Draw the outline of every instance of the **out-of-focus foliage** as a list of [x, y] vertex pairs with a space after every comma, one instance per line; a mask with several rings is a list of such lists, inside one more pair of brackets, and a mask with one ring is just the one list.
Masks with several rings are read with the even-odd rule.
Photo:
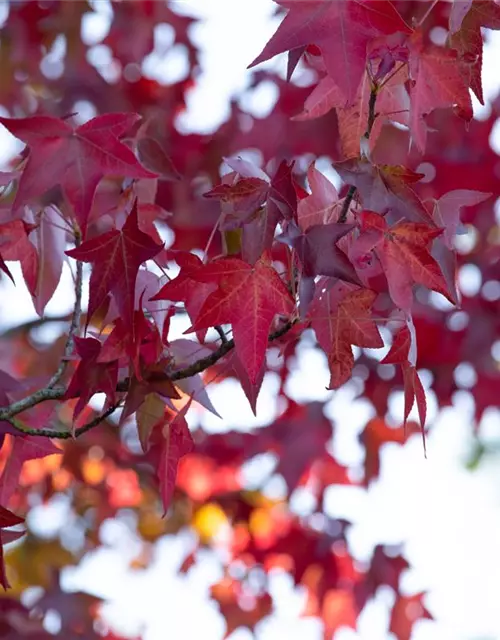
[[[200, 73], [199, 52], [190, 37], [195, 19], [176, 13], [176, 3], [147, 0], [111, 2], [110, 30], [98, 45], [82, 41], [82, 24], [95, 10], [95, 2], [10, 2], [0, 33], [0, 104], [9, 113], [0, 122], [27, 146], [0, 176], [0, 277], [10, 278], [9, 262], [18, 260], [39, 319], [4, 331], [0, 336], [0, 540], [4, 544], [0, 581], [10, 588], [0, 600], [0, 638], [116, 638], [101, 618], [99, 597], [63, 591], [59, 574], [100, 545], [99, 530], [108, 518], [133, 519], [144, 548], [137, 560], [137, 570], [149, 564], [151, 547], [162, 536], [190, 528], [198, 544], [179, 569], [188, 574], [205, 548], [218, 549], [224, 577], [210, 588], [230, 633], [241, 626], [251, 630], [274, 610], [268, 575], [277, 569], [288, 573], [306, 594], [303, 616], [320, 616], [328, 639], [343, 625], [354, 627], [360, 613], [382, 585], [395, 593], [389, 629], [400, 640], [409, 640], [415, 620], [431, 617], [421, 595], [401, 592], [401, 575], [409, 566], [401, 552], [377, 546], [370, 561], [363, 565], [353, 560], [347, 539], [350, 524], [325, 513], [325, 492], [333, 485], [368, 485], [378, 476], [383, 443], [402, 443], [417, 430], [425, 434], [426, 399], [418, 371], [424, 370], [439, 407], [449, 406], [457, 389], [468, 388], [474, 399], [477, 423], [489, 406], [498, 406], [500, 307], [500, 238], [494, 203], [499, 194], [500, 160], [488, 143], [500, 110], [498, 100], [485, 120], [473, 120], [469, 86], [481, 100], [482, 26], [500, 29], [500, 7], [492, 0], [441, 2], [279, 1], [287, 16], [256, 62], [289, 52], [289, 79], [263, 68], [253, 72], [251, 90], [272, 82], [279, 94], [269, 116], [254, 118], [234, 99], [228, 119], [212, 135], [185, 134], [177, 124]], [[314, 336], [328, 360], [333, 390], [349, 382], [374, 408], [360, 437], [366, 456], [362, 471], [343, 466], [331, 452], [336, 429], [320, 402], [298, 403], [286, 393], [299, 349]], [[187, 411], [213, 411], [209, 389], [229, 377], [241, 384], [253, 410], [266, 371], [278, 378], [278, 419], [260, 429], [216, 433], [186, 424]], [[89, 301], [83, 300], [84, 313], [58, 318], [42, 315], [59, 282], [69, 255], [77, 282], [84, 262], [91, 266]], [[171, 84], [145, 76], [144, 59], [158, 48], [154, 35], [158, 25], [168, 25], [188, 64], [184, 79]], [[19, 527], [32, 508], [63, 496], [70, 501], [76, 542], [63, 535], [46, 538]], [[265, 454], [275, 462], [258, 486], [246, 484], [241, 466]], [[405, 411], [396, 427], [387, 420], [390, 392], [405, 388]], [[194, 332], [175, 341], [170, 336], [172, 317], [188, 316]], [[328, 158], [339, 176], [339, 191], [313, 164], [316, 157]], [[294, 511], [290, 501], [306, 488], [314, 504], [307, 517]], [[98, 414], [88, 403], [97, 391], [106, 394], [105, 414]], [[478, 287], [461, 290], [460, 279], [468, 271], [474, 271]], [[59, 614], [59, 630], [47, 630], [44, 620], [49, 611]], [[267, 490], [275, 475], [284, 481], [280, 498]], [[463, 383], [457, 373], [466, 362], [475, 380]], [[260, 167], [238, 156], [257, 149]], [[415, 400], [421, 424], [406, 420]], [[375, 349], [392, 344], [383, 362]], [[1, 300], [2, 320], [7, 319], [9, 300]], [[38, 330], [53, 329], [49, 342]], [[255, 33], [256, 50], [265, 45]]]

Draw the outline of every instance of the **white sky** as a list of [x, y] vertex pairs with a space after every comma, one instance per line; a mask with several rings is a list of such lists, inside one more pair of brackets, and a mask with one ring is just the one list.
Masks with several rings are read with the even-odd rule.
[[[332, 515], [349, 519], [355, 524], [349, 541], [355, 557], [367, 559], [376, 543], [405, 543], [405, 554], [413, 568], [403, 579], [408, 592], [429, 590], [425, 603], [438, 621], [422, 621], [415, 626], [413, 640], [494, 640], [500, 638], [500, 456], [489, 456], [474, 473], [464, 471], [464, 463], [471, 449], [472, 404], [466, 391], [456, 394], [454, 407], [436, 416], [435, 401], [429, 399], [431, 431], [428, 441], [428, 459], [424, 460], [420, 437], [414, 437], [405, 448], [390, 444], [383, 447], [381, 476], [368, 492], [351, 487], [331, 488], [327, 507]], [[143, 640], [181, 640], [202, 635], [207, 640], [221, 640], [225, 629], [216, 607], [207, 597], [209, 587], [220, 575], [219, 562], [207, 552], [205, 561], [181, 578], [175, 572], [193, 542], [189, 534], [161, 539], [155, 546], [155, 559], [145, 571], [133, 572], [127, 566], [140, 549], [139, 541], [122, 522], [107, 522], [101, 533], [104, 547], [88, 555], [76, 575], [67, 574], [67, 586], [83, 586], [109, 601], [103, 610], [121, 633], [142, 634]], [[196, 28], [195, 40], [203, 49], [204, 77], [188, 98], [188, 112], [181, 122], [184, 129], [211, 131], [227, 116], [227, 98], [249, 85], [246, 67], [274, 31], [276, 20], [270, 21], [274, 6], [270, 0], [215, 0], [178, 3], [188, 14], [204, 16], [204, 23]], [[334, 394], [324, 391], [328, 376], [324, 358], [305, 348], [300, 351], [297, 370], [289, 384], [289, 392], [296, 400], [328, 400], [327, 415], [337, 422], [334, 449], [340, 461], [356, 469], [363, 461], [363, 452], [356, 438], [373, 411], [366, 401], [353, 399], [353, 384]], [[297, 618], [299, 597], [286, 576], [274, 575], [271, 592], [277, 596], [277, 611], [257, 629], [258, 640], [318, 640], [323, 637], [319, 621]], [[228, 380], [211, 389], [211, 398], [225, 420], [208, 416], [205, 423], [210, 431], [267, 423], [275, 414], [274, 381], [271, 375], [259, 399], [258, 419], [254, 418], [237, 386]], [[389, 594], [381, 592], [360, 618], [357, 632], [343, 629], [336, 634], [335, 640], [387, 640]], [[15, 264], [11, 267], [18, 283], [14, 289], [4, 277], [0, 293], [0, 326], [12, 325], [35, 316], [30, 299]], [[486, 50], [484, 70], [485, 96], [494, 98], [499, 88], [500, 37], [495, 36]], [[49, 509], [39, 508], [30, 516], [33, 525], [51, 526], [52, 533], [71, 524], [63, 498]], [[72, 306], [71, 278], [68, 269], [47, 311], [47, 315], [69, 311]], [[500, 444], [499, 413], [489, 412], [479, 431], [490, 441]], [[172, 80], [183, 73], [183, 54], [178, 49], [161, 66]], [[270, 94], [246, 98], [256, 111], [264, 113], [269, 107]], [[87, 24], [86, 35], [98, 43], [99, 29], [105, 34], [105, 18]], [[395, 420], [402, 416], [402, 393], [395, 393], [390, 410]], [[253, 636], [246, 631], [234, 632], [231, 640], [244, 640]], [[0, 149], [9, 148], [9, 135], [0, 136]], [[268, 63], [272, 68], [284, 69], [283, 58]], [[105, 17], [107, 2], [95, 3]], [[147, 65], [151, 71], [158, 67], [154, 56]], [[307, 511], [307, 495], [299, 505]], [[260, 469], [248, 469], [250, 479]], [[488, 108], [475, 111], [483, 118]], [[166, 31], [158, 37], [169, 39]]]

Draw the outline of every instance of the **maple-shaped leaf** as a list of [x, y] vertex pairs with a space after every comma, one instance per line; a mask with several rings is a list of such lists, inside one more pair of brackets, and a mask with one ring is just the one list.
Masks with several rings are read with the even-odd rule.
[[286, 232], [279, 237], [281, 241], [285, 242], [294, 248], [302, 266], [304, 277], [314, 277], [320, 275], [336, 277], [349, 282], [360, 284], [360, 280], [345, 253], [337, 246], [337, 242], [353, 229], [356, 225], [341, 223], [319, 224], [309, 226], [303, 234], [293, 222], [288, 225]]
[[410, 640], [415, 623], [419, 620], [424, 619], [432, 620], [433, 616], [429, 612], [422, 603], [424, 593], [419, 593], [411, 596], [406, 596], [398, 595], [395, 603], [392, 609], [390, 624], [390, 630], [398, 640]]
[[446, 193], [437, 200], [433, 201], [433, 215], [438, 225], [444, 229], [443, 234], [443, 240], [448, 249], [454, 249], [454, 239], [459, 229], [460, 223], [460, 215], [462, 207], [467, 207], [476, 205], [482, 202], [492, 195], [491, 193], [486, 193], [464, 189], [457, 189]]
[[241, 177], [235, 171], [222, 177], [222, 182], [203, 195], [207, 198], [215, 198], [221, 201], [223, 207], [224, 219], [221, 228], [229, 229], [240, 226], [261, 207], [267, 197], [269, 186], [268, 182], [256, 177]]
[[[177, 399], [180, 397], [178, 392], [171, 380], [167, 372], [167, 367], [170, 363], [168, 359], [161, 359], [153, 365], [147, 367], [143, 366], [138, 377], [132, 373], [123, 410], [120, 419], [121, 424], [131, 415], [140, 409], [142, 405], [146, 402], [150, 394], [157, 394], [163, 398], [172, 398]], [[147, 437], [142, 439], [146, 441]]]
[[271, 250], [274, 241], [276, 228], [278, 223], [296, 218], [297, 212], [297, 192], [298, 188], [292, 176], [293, 163], [282, 161], [271, 179], [266, 202], [244, 226], [242, 236], [242, 258], [253, 265], [266, 250]]
[[482, 105], [484, 102], [481, 78], [483, 54], [483, 36], [481, 28], [500, 30], [500, 6], [496, 0], [474, 0], [474, 2], [461, 0], [455, 0], [450, 13], [450, 46], [458, 52], [461, 72], [467, 80], [467, 84], [475, 94]]
[[38, 197], [56, 185], [60, 185], [73, 209], [84, 236], [86, 232], [88, 217], [98, 183], [105, 176], [120, 176], [132, 178], [153, 178], [157, 176], [141, 166], [131, 150], [119, 140], [140, 118], [136, 113], [117, 113], [98, 116], [75, 128], [68, 121], [44, 115], [18, 119], [0, 117], [0, 122], [16, 137], [29, 146], [29, 154], [20, 179], [13, 207], [14, 211]]
[[[448, 287], [439, 266], [429, 252], [429, 247], [432, 241], [442, 233], [442, 229], [434, 228], [422, 223], [400, 222], [390, 228], [383, 216], [371, 211], [365, 211], [360, 214], [361, 226], [361, 234], [357, 240], [365, 250], [370, 246], [379, 260], [386, 276], [390, 295], [395, 305], [409, 313], [412, 307], [413, 297], [412, 287], [415, 282], [440, 293], [452, 302]], [[368, 237], [368, 247], [364, 241]], [[353, 247], [357, 244], [355, 240]]]
[[185, 416], [191, 404], [191, 398], [179, 412], [174, 413], [166, 408], [164, 418], [156, 425], [151, 434], [149, 442], [150, 446], [149, 453], [156, 465], [156, 472], [159, 482], [164, 511], [166, 513], [170, 505], [174, 490], [179, 460], [193, 450], [194, 444]]
[[392, 218], [397, 219], [404, 217], [415, 222], [425, 222], [430, 225], [434, 224], [433, 220], [423, 203], [412, 186], [425, 175], [418, 173], [399, 165], [375, 165], [365, 159], [354, 158], [339, 162], [332, 163], [334, 168], [346, 183], [356, 187], [360, 195], [363, 208], [382, 213], [389, 211]]
[[354, 356], [352, 350], [352, 345], [369, 348], [382, 348], [384, 344], [375, 322], [371, 316], [371, 309], [377, 295], [374, 291], [355, 287], [338, 281], [326, 291], [319, 289], [311, 305], [308, 315], [316, 335], [317, 340], [327, 356], [331, 375], [329, 389], [336, 389], [346, 382], [350, 377], [354, 363]]
[[61, 454], [62, 450], [55, 446], [50, 439], [31, 436], [16, 435], [18, 436], [10, 436], [12, 445], [11, 449], [0, 478], [0, 503], [7, 506], [12, 495], [18, 486], [21, 472], [23, 464], [28, 460], [44, 458], [49, 455], [57, 454]]
[[[38, 256], [35, 248], [29, 239], [29, 233], [33, 230], [33, 226], [21, 220], [12, 220], [0, 225], [0, 252], [3, 260], [12, 261], [19, 261], [25, 282], [31, 294], [35, 296], [36, 290], [38, 266]], [[11, 275], [7, 269], [6, 274]]]
[[[202, 269], [204, 265], [200, 258], [194, 254], [186, 252], [174, 252], [174, 259], [180, 267], [180, 272], [177, 277], [165, 284], [156, 295], [151, 298], [152, 301], [169, 300], [175, 302], [183, 302], [187, 313], [192, 323], [195, 321], [206, 299], [216, 288], [216, 284], [212, 283], [202, 282], [195, 278], [195, 274]], [[196, 334], [198, 339], [203, 342], [206, 334], [206, 330], [199, 330]]]
[[79, 261], [92, 263], [92, 271], [89, 286], [89, 301], [87, 319], [87, 324], [97, 309], [104, 303], [108, 294], [112, 292], [123, 320], [130, 328], [133, 324], [135, 289], [137, 274], [141, 264], [152, 258], [160, 252], [163, 247], [152, 240], [150, 236], [142, 232], [138, 227], [137, 212], [137, 207], [135, 203], [133, 208], [121, 230], [112, 230], [86, 241], [79, 246], [65, 253], [69, 256]]
[[312, 192], [299, 200], [297, 210], [297, 215], [298, 223], [303, 232], [306, 232], [308, 228], [314, 225], [322, 225], [334, 222], [338, 217], [340, 204], [337, 190], [333, 184], [311, 163], [308, 169], [307, 176], [309, 187]]
[[432, 45], [424, 47], [422, 43], [420, 34], [416, 34], [411, 40], [409, 65], [411, 82], [410, 89], [410, 128], [411, 136], [420, 152], [425, 152], [427, 136], [427, 126], [424, 118], [434, 110], [440, 108], [455, 107], [459, 116], [468, 122], [473, 118], [473, 112], [471, 98], [460, 67], [457, 52]]
[[251, 63], [250, 67], [265, 61], [281, 53], [302, 48], [312, 44], [317, 45], [321, 51], [327, 71], [342, 92], [347, 103], [351, 103], [354, 99], [366, 64], [368, 46], [377, 38], [384, 35], [400, 32], [410, 34], [411, 30], [398, 13], [390, 1], [382, 0], [375, 3], [368, 0], [347, 1], [343, 0], [276, 0], [278, 4], [288, 10], [284, 19], [259, 56]]
[[221, 258], [206, 265], [203, 270], [196, 271], [193, 277], [205, 282], [214, 282], [218, 284], [218, 289], [207, 297], [190, 331], [196, 331], [231, 322], [237, 355], [247, 371], [251, 383], [255, 384], [265, 356], [269, 332], [273, 319], [277, 314], [290, 315], [294, 308], [294, 300], [270, 262], [263, 256], [253, 266], [236, 258]]
[[408, 316], [406, 324], [398, 330], [394, 337], [392, 346], [386, 356], [381, 360], [380, 364], [400, 364], [403, 373], [404, 389], [404, 426], [406, 426], [409, 415], [416, 400], [419, 415], [424, 447], [426, 446], [424, 430], [427, 410], [425, 392], [416, 368], [417, 356], [416, 336], [415, 329], [411, 316]]
[[237, 248], [243, 259], [251, 264], [255, 263], [265, 250], [271, 250], [278, 223], [285, 219], [293, 219], [297, 214], [297, 200], [296, 187], [292, 174], [293, 163], [282, 161], [271, 178], [255, 165], [240, 158], [228, 158], [224, 161], [233, 169], [233, 173], [224, 175], [222, 182], [204, 196], [221, 198], [222, 212], [221, 230], [226, 231], [242, 227], [242, 233]]
[[141, 380], [141, 366], [151, 366], [157, 362], [162, 352], [163, 347], [160, 335], [154, 324], [146, 318], [140, 304], [139, 309], [134, 312], [134, 333], [130, 332], [129, 328], [120, 317], [115, 320], [113, 329], [102, 346], [97, 359], [97, 363], [110, 363], [121, 360], [125, 356], [130, 360], [137, 378]]
[[141, 136], [137, 142], [137, 152], [142, 163], [145, 167], [159, 175], [162, 179], [175, 182], [181, 180], [181, 176], [175, 167], [171, 159], [166, 153], [163, 147], [156, 139], [149, 136]]
[[74, 411], [74, 421], [83, 410], [93, 395], [99, 392], [105, 393], [110, 404], [115, 404], [115, 392], [118, 375], [118, 361], [99, 363], [98, 360], [102, 346], [99, 340], [91, 337], [87, 338], [74, 337], [76, 352], [81, 359], [71, 379], [63, 399], [79, 398]]
[[6, 576], [3, 554], [3, 550], [2, 539], [5, 534], [2, 530], [6, 528], [21, 524], [24, 522], [24, 518], [19, 517], [2, 506], [0, 506], [0, 582], [6, 591], [10, 586]]

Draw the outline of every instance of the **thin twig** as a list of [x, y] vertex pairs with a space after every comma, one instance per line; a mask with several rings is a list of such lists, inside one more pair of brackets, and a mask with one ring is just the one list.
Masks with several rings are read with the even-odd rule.
[[350, 186], [347, 194], [344, 200], [342, 209], [339, 216], [338, 221], [340, 223], [345, 223], [347, 218], [348, 211], [351, 203], [358, 189], [354, 186]]
[[[15, 428], [23, 433], [31, 435], [44, 435], [48, 437], [60, 437], [65, 438], [70, 436], [51, 435], [55, 433], [67, 433], [65, 432], [53, 432], [49, 429], [41, 430], [24, 427], [22, 423], [13, 419], [16, 415], [45, 401], [62, 399], [66, 392], [65, 387], [48, 388], [46, 387], [8, 406], [0, 408], [0, 420], [6, 420]], [[202, 372], [215, 364], [235, 347], [234, 338], [222, 343], [218, 349], [211, 354], [182, 369], [173, 372], [168, 376], [172, 382], [191, 377]], [[292, 328], [296, 321], [288, 321], [279, 329], [269, 335], [268, 340], [273, 341], [283, 336]], [[130, 379], [126, 378], [117, 384], [116, 391], [121, 393], [129, 391]], [[94, 427], [81, 427], [74, 433], [76, 437]], [[92, 422], [93, 426], [97, 426], [98, 422]], [[110, 414], [102, 414], [106, 417]]]
[[[74, 338], [80, 326], [82, 307], [83, 271], [83, 262], [76, 260], [76, 266], [75, 289], [75, 304], [64, 352], [63, 358], [56, 372], [52, 377], [47, 385], [47, 389], [52, 389], [61, 379], [65, 371], [74, 348]], [[78, 247], [81, 242], [81, 235], [79, 231], [75, 229], [75, 246]]]
[[49, 323], [57, 323], [66, 322], [71, 319], [71, 314], [62, 314], [55, 316], [45, 316], [36, 318], [11, 327], [0, 333], [0, 340], [8, 339], [20, 333], [29, 332], [42, 326]]
[[222, 344], [228, 341], [228, 339], [223, 329], [220, 325], [216, 325], [214, 328], [215, 330], [219, 335]]
[[89, 422], [75, 430], [74, 434], [70, 431], [58, 431], [47, 428], [39, 429], [26, 427], [21, 421], [11, 417], [6, 420], [18, 431], [25, 435], [27, 435], [57, 439], [69, 439], [74, 437], [78, 437], [96, 427], [112, 414], [117, 409], [119, 405], [112, 405], [103, 413], [97, 416]]

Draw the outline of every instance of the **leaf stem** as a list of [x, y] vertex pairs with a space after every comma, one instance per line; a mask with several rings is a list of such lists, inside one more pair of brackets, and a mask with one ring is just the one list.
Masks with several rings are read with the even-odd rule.
[[[363, 137], [368, 140], [371, 134], [377, 115], [375, 111], [376, 102], [379, 88], [377, 85], [373, 85], [370, 94], [368, 106], [368, 116], [367, 127]], [[349, 208], [355, 195], [356, 195], [357, 189], [354, 185], [351, 185], [344, 200], [342, 208], [338, 218], [338, 223], [346, 223]]]

